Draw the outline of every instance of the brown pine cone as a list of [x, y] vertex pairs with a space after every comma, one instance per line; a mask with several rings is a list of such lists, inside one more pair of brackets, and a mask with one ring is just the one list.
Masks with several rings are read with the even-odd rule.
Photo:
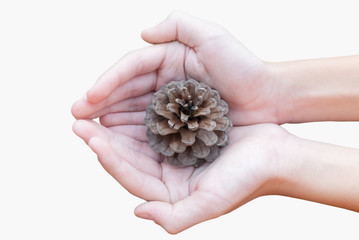
[[220, 154], [219, 148], [228, 144], [228, 132], [232, 126], [231, 120], [224, 115], [228, 113], [228, 106], [226, 102], [220, 98], [218, 91], [212, 89], [204, 83], [200, 83], [192, 79], [187, 81], [173, 81], [164, 86], [157, 92], [153, 95], [152, 102], [147, 108], [146, 112], [145, 123], [148, 128], [147, 133], [150, 147], [155, 151], [163, 154], [171, 165], [180, 166], [188, 166], [192, 165], [198, 167], [205, 162], [213, 162]]

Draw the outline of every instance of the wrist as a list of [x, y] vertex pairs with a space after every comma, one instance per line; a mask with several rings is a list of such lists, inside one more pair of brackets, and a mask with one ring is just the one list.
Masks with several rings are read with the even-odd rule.
[[272, 101], [270, 106], [268, 106], [273, 112], [277, 124], [281, 124], [286, 123], [293, 122], [293, 109], [295, 109], [294, 103], [296, 102], [292, 100], [293, 94], [293, 87], [291, 83], [288, 79], [290, 79], [290, 73], [286, 68], [283, 63], [271, 62], [265, 62], [265, 66], [267, 74], [267, 77], [272, 84], [273, 85], [272, 89], [273, 93]]
[[292, 185], [292, 178], [298, 170], [297, 167], [298, 163], [297, 159], [298, 155], [295, 154], [298, 152], [298, 145], [300, 145], [303, 140], [287, 132], [286, 133], [282, 140], [277, 142], [276, 147], [276, 158], [274, 162], [273, 166], [270, 171], [270, 176], [266, 184], [266, 190], [264, 195], [281, 195], [290, 196], [289, 192], [293, 186]]
[[323, 68], [323, 64], [319, 64], [316, 60], [299, 60], [301, 61], [296, 61], [272, 63], [268, 63], [268, 68], [271, 76], [276, 87], [276, 93], [277, 97], [276, 108], [277, 119], [279, 124], [288, 123], [295, 123], [330, 120], [336, 120], [335, 115], [341, 115], [336, 112], [342, 108], [338, 107], [344, 102], [338, 101], [337, 93], [342, 97], [343, 93], [336, 92], [337, 86], [334, 84], [327, 86], [331, 83], [323, 76], [322, 71], [326, 71]]
[[301, 173], [303, 165], [302, 166], [300, 160], [303, 159], [301, 155], [306, 149], [302, 149], [303, 143], [305, 140], [300, 138], [293, 135], [290, 135], [283, 144], [281, 153], [280, 158], [278, 158], [277, 168], [275, 174], [273, 177], [270, 195], [278, 195], [295, 197], [294, 195], [296, 191], [297, 178]]
[[327, 110], [328, 101], [330, 101], [333, 97], [333, 91], [326, 91], [323, 87], [324, 81], [317, 81], [315, 76], [317, 73], [316, 67], [310, 65], [309, 60], [303, 60], [301, 61], [280, 62], [274, 63], [269, 63], [268, 68], [275, 83], [277, 89], [276, 93], [277, 95], [276, 110], [278, 122], [279, 124], [288, 123], [295, 123], [315, 121], [326, 120], [326, 116], [323, 110]]
[[272, 182], [270, 195], [279, 195], [301, 199], [316, 202], [348, 209], [356, 211], [359, 211], [359, 205], [357, 201], [352, 201], [359, 198], [359, 190], [357, 186], [358, 178], [359, 164], [357, 160], [359, 152], [357, 149], [352, 149], [314, 141], [302, 139], [291, 135], [284, 146], [283, 154], [278, 164], [277, 174]]
[[260, 163], [263, 179], [264, 180], [262, 185], [258, 191], [256, 197], [260, 196], [269, 195], [278, 195], [282, 192], [283, 186], [290, 185], [290, 178], [293, 173], [293, 168], [295, 170], [295, 159], [293, 158], [298, 144], [300, 144], [303, 140], [291, 134], [280, 126], [276, 125], [263, 124], [263, 126], [266, 126], [265, 135], [261, 138], [265, 140], [265, 146], [263, 150], [266, 156], [263, 158], [264, 162]]
[[317, 121], [338, 121], [359, 120], [359, 112], [354, 110], [359, 107], [359, 83], [358, 78], [359, 72], [357, 66], [359, 62], [359, 56], [348, 57], [304, 60], [275, 63], [267, 63], [267, 68], [270, 76], [275, 84], [276, 104], [275, 103], [278, 123], [293, 123]]

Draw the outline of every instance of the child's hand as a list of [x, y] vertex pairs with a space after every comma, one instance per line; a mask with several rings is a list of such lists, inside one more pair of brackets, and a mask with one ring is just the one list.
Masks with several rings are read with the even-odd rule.
[[174, 167], [165, 162], [160, 162], [161, 156], [149, 148], [145, 134], [146, 129], [143, 125], [129, 126], [117, 126], [107, 128], [89, 120], [78, 120], [74, 126], [74, 130], [77, 135], [84, 139], [97, 155], [102, 166], [124, 187], [131, 193], [147, 201], [136, 208], [135, 213], [138, 217], [153, 220], [170, 233], [177, 233], [206, 220], [218, 217], [231, 211], [257, 197], [265, 194], [269, 194], [280, 165], [281, 154], [285, 148], [285, 142], [291, 135], [277, 125], [265, 124], [246, 127], [234, 127], [230, 133], [230, 144], [224, 148], [220, 157], [212, 164], [206, 163], [199, 168], [189, 167]]
[[73, 113], [76, 118], [95, 118], [110, 113], [141, 111], [150, 103], [152, 93], [169, 81], [193, 78], [205, 83], [218, 90], [229, 105], [230, 109], [229, 113], [234, 125], [244, 125], [265, 122], [278, 122], [276, 114], [276, 107], [277, 95], [275, 94], [274, 81], [264, 63], [254, 55], [230, 34], [220, 26], [190, 17], [184, 14], [175, 12], [159, 25], [143, 32], [142, 36], [145, 41], [156, 44], [130, 53], [121, 59], [111, 68], [99, 78], [97, 82], [87, 93], [86, 97], [76, 103], [73, 108]]

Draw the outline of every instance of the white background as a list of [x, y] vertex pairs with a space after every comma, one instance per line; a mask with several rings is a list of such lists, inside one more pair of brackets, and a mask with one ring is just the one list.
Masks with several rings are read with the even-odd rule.
[[[359, 54], [359, 18], [357, 1], [269, 1], [261, 0], [233, 1], [183, 0], [174, 2], [169, 0], [99, 1], [9, 1], [1, 0], [0, 5], [0, 160], [0, 239], [194, 239], [198, 237], [204, 239], [359, 239], [359, 214], [346, 210], [300, 200], [275, 196], [259, 198], [225, 216], [203, 223], [175, 236], [170, 235], [152, 222], [136, 218], [133, 214], [133, 208], [143, 201], [132, 196], [104, 171], [89, 148], [73, 134], [71, 128], [74, 120], [70, 113], [71, 104], [82, 95], [107, 68], [128, 51], [146, 46], [140, 37], [141, 30], [158, 23], [175, 9], [221, 24], [259, 57], [267, 61], [277, 61]], [[292, 125], [284, 125], [289, 131], [301, 137], [352, 147], [359, 147], [359, 123], [333, 123], [329, 122]]]

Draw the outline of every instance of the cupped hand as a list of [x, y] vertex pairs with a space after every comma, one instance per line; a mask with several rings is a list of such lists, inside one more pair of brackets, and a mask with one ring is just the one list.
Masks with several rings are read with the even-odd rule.
[[[276, 113], [277, 96], [274, 90], [275, 81], [265, 64], [220, 26], [190, 17], [182, 13], [175, 12], [157, 26], [143, 32], [142, 36], [144, 40], [155, 45], [131, 52], [122, 58], [98, 79], [95, 85], [78, 101], [73, 105], [72, 112], [77, 119], [89, 119], [76, 121], [73, 127], [75, 133], [85, 141], [97, 155], [101, 164], [114, 178], [132, 194], [147, 201], [136, 208], [135, 214], [140, 217], [153, 220], [170, 233], [176, 233], [200, 222], [223, 215], [254, 198], [269, 192], [272, 180], [278, 168], [279, 149], [289, 134], [277, 125], [266, 124], [243, 127], [234, 127], [230, 132], [229, 145], [224, 148], [220, 157], [213, 164], [205, 164], [199, 168], [187, 167], [173, 167], [166, 162], [161, 155], [152, 151], [148, 145], [144, 121], [146, 105], [150, 104], [153, 93], [169, 81], [193, 78], [218, 90], [229, 106], [229, 114], [235, 126], [266, 122], [279, 123]], [[101, 125], [91, 120], [99, 117]]]
[[82, 99], [75, 103], [72, 109], [73, 115], [78, 119], [93, 119], [110, 113], [131, 112], [141, 111], [145, 105], [150, 103], [152, 93], [170, 81], [187, 79], [192, 78], [205, 83], [219, 91], [223, 99], [227, 101], [230, 109], [229, 114], [234, 125], [246, 125], [266, 122], [279, 123], [276, 109], [278, 98], [275, 88], [275, 81], [266, 64], [260, 60], [223, 28], [215, 24], [191, 17], [179, 12], [173, 12], [165, 21], [150, 29], [143, 31], [142, 38], [146, 41], [155, 45], [131, 52], [120, 59], [117, 63], [101, 76], [95, 84]]
[[75, 133], [85, 141], [97, 155], [100, 162], [106, 171], [112, 175], [121, 185], [134, 195], [147, 201], [136, 208], [135, 213], [138, 217], [153, 220], [171, 234], [175, 234], [203, 221], [218, 217], [231, 211], [245, 203], [261, 195], [270, 194], [272, 184], [280, 168], [281, 153], [285, 146], [289, 134], [279, 126], [272, 124], [262, 124], [245, 127], [234, 127], [230, 132], [230, 143], [223, 150], [219, 158], [210, 164], [206, 163], [199, 168], [189, 167], [174, 167], [163, 161], [163, 157], [149, 148], [146, 135], [146, 127], [141, 122], [137, 125], [124, 125], [118, 124], [110, 127], [106, 127], [91, 120], [77, 120], [73, 127]]

